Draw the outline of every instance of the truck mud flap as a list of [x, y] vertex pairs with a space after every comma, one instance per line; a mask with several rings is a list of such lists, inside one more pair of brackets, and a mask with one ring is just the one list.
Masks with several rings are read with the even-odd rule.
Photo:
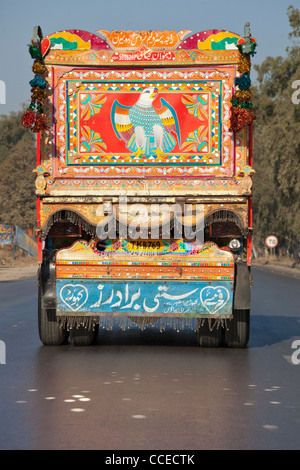
[[56, 288], [55, 290], [56, 282], [55, 259], [55, 251], [54, 251], [46, 257], [41, 265], [39, 277], [39, 282], [41, 290], [41, 307], [47, 309], [56, 309]]
[[251, 275], [250, 267], [246, 263], [242, 262], [235, 262], [235, 282], [234, 293], [233, 308], [236, 310], [245, 310], [250, 309], [251, 297], [250, 288], [251, 284], [250, 279], [250, 273]]

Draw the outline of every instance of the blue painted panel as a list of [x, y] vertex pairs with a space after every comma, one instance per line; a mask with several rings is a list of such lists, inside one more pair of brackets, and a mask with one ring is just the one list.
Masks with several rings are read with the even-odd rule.
[[167, 316], [219, 316], [228, 316], [232, 314], [233, 292], [233, 282], [227, 281], [217, 281], [213, 282], [201, 281], [196, 282], [172, 281], [129, 281], [125, 282], [119, 281], [114, 281], [66, 279], [57, 279], [57, 313], [62, 315], [69, 314], [79, 314], [112, 315], [157, 316], [161, 314]]
[[27, 233], [23, 231], [20, 227], [16, 226], [16, 232], [15, 230], [16, 236], [16, 245], [18, 246], [26, 252], [33, 256], [37, 256], [37, 242]]
[[13, 243], [13, 239], [14, 233], [13, 226], [5, 225], [0, 225], [0, 244], [3, 245], [9, 245]]

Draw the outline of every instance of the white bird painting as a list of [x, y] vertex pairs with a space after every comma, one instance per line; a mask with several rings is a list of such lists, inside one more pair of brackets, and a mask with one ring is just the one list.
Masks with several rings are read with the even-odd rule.
[[153, 103], [158, 94], [156, 87], [147, 87], [140, 95], [136, 103], [130, 107], [122, 105], [116, 99], [113, 103], [111, 113], [112, 124], [115, 132], [118, 138], [125, 142], [127, 148], [137, 156], [142, 155], [154, 155], [159, 156], [172, 151], [176, 145], [176, 139], [173, 134], [175, 134], [180, 148], [180, 132], [178, 120], [175, 110], [165, 99], [161, 98], [161, 109], [154, 108]]

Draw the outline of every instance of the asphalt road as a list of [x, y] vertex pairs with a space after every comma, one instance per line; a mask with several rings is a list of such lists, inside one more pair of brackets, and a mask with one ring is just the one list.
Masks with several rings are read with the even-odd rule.
[[[0, 282], [0, 339], [6, 346], [6, 364], [0, 364], [0, 449], [12, 450], [50, 449], [145, 450], [260, 449], [300, 449], [300, 359], [299, 280], [254, 268], [254, 284], [252, 295], [251, 337], [247, 349], [202, 349], [197, 345], [194, 330], [178, 331], [170, 327], [161, 332], [156, 328], [147, 327], [144, 331], [136, 326], [125, 331], [116, 326], [112, 331], [101, 330], [96, 345], [87, 347], [75, 347], [70, 344], [60, 347], [46, 347], [41, 345], [37, 329], [37, 291], [35, 278]], [[293, 349], [293, 341], [299, 341], [298, 349]]]

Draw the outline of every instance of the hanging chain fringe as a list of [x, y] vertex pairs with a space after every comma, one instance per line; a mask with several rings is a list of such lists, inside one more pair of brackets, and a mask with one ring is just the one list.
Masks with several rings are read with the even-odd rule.
[[72, 329], [77, 329], [81, 327], [94, 331], [97, 324], [103, 330], [111, 331], [116, 328], [119, 328], [124, 331], [133, 328], [138, 328], [143, 331], [148, 328], [152, 328], [157, 329], [162, 332], [168, 329], [172, 329], [178, 332], [185, 330], [197, 331], [208, 322], [210, 331], [221, 328], [228, 330], [228, 319], [220, 318], [185, 318], [167, 317], [163, 318], [145, 317], [119, 317], [106, 316], [102, 317], [84, 316], [60, 316], [56, 318], [61, 327], [65, 328], [69, 331]]

